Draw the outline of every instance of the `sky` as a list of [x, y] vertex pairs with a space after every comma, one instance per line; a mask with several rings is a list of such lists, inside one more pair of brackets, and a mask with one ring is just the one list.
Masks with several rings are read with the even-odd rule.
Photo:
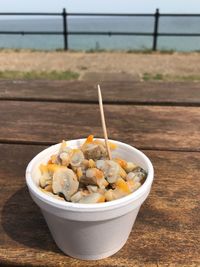
[[200, 13], [200, 0], [136, 0], [73, 0], [0, 0], [0, 12], [59, 12], [65, 7], [68, 12], [84, 12], [113, 13], [117, 12], [124, 13], [150, 13], [154, 12], [156, 8], [159, 8], [161, 13]]

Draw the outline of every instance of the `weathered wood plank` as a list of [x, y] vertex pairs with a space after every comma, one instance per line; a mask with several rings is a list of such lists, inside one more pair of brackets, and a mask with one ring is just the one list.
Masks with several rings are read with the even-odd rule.
[[200, 229], [200, 221], [198, 215], [200, 211], [200, 197], [199, 193], [200, 181], [198, 178], [200, 169], [200, 153], [197, 152], [189, 153], [182, 152], [144, 151], [152, 159], [155, 169], [155, 179], [151, 193], [148, 199], [142, 207], [140, 211], [133, 230], [127, 243], [118, 253], [113, 256], [103, 260], [93, 262], [76, 260], [64, 255], [55, 245], [50, 235], [40, 211], [32, 201], [25, 186], [24, 174], [25, 168], [29, 160], [44, 147], [41, 146], [15, 145], [0, 144], [1, 151], [0, 156], [1, 165], [0, 172], [0, 183], [1, 189], [0, 208], [1, 215], [0, 234], [0, 265], [5, 266], [19, 265], [28, 266], [101, 266], [191, 266], [200, 266], [200, 249], [199, 245], [200, 239], [199, 233]]
[[[140, 148], [172, 150], [191, 150], [200, 151], [200, 107], [170, 107], [125, 105], [121, 106], [117, 105], [105, 105], [105, 113], [107, 121], [108, 131], [110, 138], [127, 142]], [[59, 142], [63, 139], [74, 139], [88, 136], [90, 134], [97, 136], [102, 136], [102, 130], [98, 105], [61, 103], [50, 103], [14, 101], [0, 101], [0, 115], [1, 119], [0, 132], [0, 142], [30, 142], [42, 144], [50, 144]]]
[[[130, 82], [102, 82], [101, 86], [103, 94], [104, 102], [125, 103], [151, 104], [180, 105], [200, 105], [200, 84], [196, 82]], [[91, 82], [75, 81], [0, 81], [0, 99], [36, 100], [45, 101], [67, 101], [97, 102], [97, 95], [96, 84]]]

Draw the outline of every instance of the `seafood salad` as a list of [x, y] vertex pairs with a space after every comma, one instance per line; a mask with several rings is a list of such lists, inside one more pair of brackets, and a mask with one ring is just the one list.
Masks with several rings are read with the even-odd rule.
[[[77, 203], [97, 203], [111, 201], [125, 196], [137, 190], [144, 182], [147, 176], [146, 171], [132, 162], [125, 161], [124, 159], [118, 158], [109, 159], [104, 142], [94, 138], [91, 134], [86, 140], [81, 147], [75, 149], [68, 147], [67, 142], [63, 141], [57, 154], [51, 156], [47, 164], [42, 164], [39, 166], [41, 174], [39, 181], [39, 185], [42, 191], [53, 197], [66, 201]], [[115, 149], [116, 145], [109, 142], [109, 146], [111, 150]]]

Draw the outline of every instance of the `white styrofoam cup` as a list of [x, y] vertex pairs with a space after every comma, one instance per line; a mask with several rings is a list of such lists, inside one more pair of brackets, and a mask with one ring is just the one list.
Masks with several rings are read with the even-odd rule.
[[[47, 163], [51, 155], [58, 152], [60, 144], [53, 145], [44, 150], [34, 157], [28, 165], [26, 171], [26, 182], [31, 196], [35, 202], [40, 208], [44, 216], [51, 233], [58, 247], [66, 254], [79, 259], [94, 260], [105, 258], [115, 253], [122, 248], [128, 238], [140, 207], [147, 197], [150, 191], [153, 180], [154, 172], [153, 167], [149, 159], [142, 152], [131, 146], [118, 141], [110, 140], [111, 142], [116, 144], [117, 148], [112, 153], [113, 158], [118, 157], [135, 163], [147, 171], [148, 175], [144, 183], [139, 189], [127, 196], [113, 201], [103, 203], [91, 204], [82, 204], [63, 201], [52, 197], [42, 192], [38, 187], [40, 175], [39, 167], [41, 163]], [[67, 142], [68, 146], [74, 148], [79, 147], [86, 139], [78, 139]]]

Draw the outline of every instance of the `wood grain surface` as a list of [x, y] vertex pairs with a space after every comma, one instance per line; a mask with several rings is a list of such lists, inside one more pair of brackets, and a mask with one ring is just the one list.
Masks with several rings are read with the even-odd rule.
[[2, 188], [0, 202], [1, 215], [0, 234], [0, 262], [1, 266], [79, 266], [111, 266], [109, 267], [126, 266], [200, 266], [200, 238], [199, 234], [200, 228], [200, 220], [199, 216], [200, 208], [200, 197], [199, 193], [200, 181], [198, 178], [200, 169], [200, 153], [196, 152], [187, 153], [183, 152], [157, 151], [144, 151], [151, 159], [155, 168], [155, 178], [150, 196], [142, 207], [140, 211], [133, 229], [126, 245], [117, 253], [111, 257], [98, 261], [82, 261], [70, 258], [62, 253], [57, 247], [51, 237], [48, 229], [39, 209], [32, 201], [26, 188], [24, 174], [26, 166], [31, 158], [44, 148], [44, 146], [0, 144], [1, 151], [0, 156], [1, 167], [0, 170], [0, 187]]
[[[105, 114], [107, 123], [109, 138], [124, 141], [139, 148], [152, 149], [179, 150], [185, 150], [200, 151], [200, 107], [170, 107], [125, 105], [121, 106], [115, 105], [104, 105]], [[51, 144], [59, 142], [64, 139], [73, 139], [87, 136], [93, 134], [98, 137], [103, 137], [99, 109], [98, 105], [94, 104], [47, 103], [35, 102], [13, 101], [0, 101], [0, 113], [2, 118], [2, 122], [0, 126], [0, 142], [25, 142], [43, 144]]]
[[[138, 104], [171, 105], [200, 105], [200, 85], [196, 82], [119, 82], [102, 82], [101, 86], [104, 102], [109, 103], [131, 103]], [[94, 82], [72, 81], [8, 81], [0, 81], [0, 99], [6, 99], [10, 100], [14, 99], [34, 101], [39, 100], [39, 101], [74, 102], [91, 102], [96, 103], [98, 102], [97, 95], [97, 86]]]
[[155, 178], [150, 195], [142, 207], [127, 243], [118, 253], [106, 259], [98, 261], [82, 261], [71, 258], [63, 254], [56, 246], [38, 207], [34, 204], [30, 197], [25, 184], [25, 169], [29, 161], [40, 151], [48, 145], [59, 142], [63, 139], [73, 139], [87, 136], [92, 133], [97, 137], [102, 137], [101, 121], [97, 100], [96, 85], [90, 82], [68, 81], [0, 81], [0, 163], [0, 186], [1, 190], [0, 207], [0, 266], [67, 266], [81, 267], [85, 266], [118, 267], [142, 267], [175, 266], [200, 267], [200, 191], [200, 83], [122, 82], [105, 82], [101, 84], [105, 106], [104, 106], [109, 138], [119, 140], [142, 149], [152, 161], [155, 169]]

